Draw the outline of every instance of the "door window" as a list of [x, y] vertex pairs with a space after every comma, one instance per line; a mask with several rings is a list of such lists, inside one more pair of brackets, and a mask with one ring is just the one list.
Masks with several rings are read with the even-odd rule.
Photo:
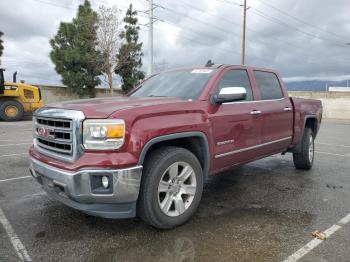
[[280, 84], [277, 77], [274, 73], [268, 72], [258, 71], [254, 71], [254, 74], [258, 84], [259, 90], [260, 88], [261, 99], [264, 100], [270, 100], [279, 99], [283, 97], [283, 95]]
[[220, 81], [218, 86], [218, 90], [219, 90], [224, 87], [242, 87], [246, 88], [247, 95], [245, 100], [248, 101], [254, 100], [252, 98], [252, 90], [250, 82], [249, 77], [246, 70], [230, 70], [223, 75]]

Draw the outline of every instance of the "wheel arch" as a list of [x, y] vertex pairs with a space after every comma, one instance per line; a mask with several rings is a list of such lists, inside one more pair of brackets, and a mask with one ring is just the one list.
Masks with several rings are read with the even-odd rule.
[[310, 116], [305, 117], [304, 122], [304, 126], [303, 133], [305, 129], [305, 128], [309, 128], [312, 129], [314, 136], [315, 137], [316, 137], [318, 129], [318, 124], [317, 117], [315, 116], [310, 115]]
[[298, 153], [301, 151], [301, 147], [302, 141], [304, 134], [306, 128], [311, 128], [315, 137], [316, 137], [318, 129], [318, 123], [316, 115], [308, 115], [304, 117], [304, 123], [300, 138], [300, 140], [297, 145], [292, 148], [288, 149], [288, 152]]
[[142, 166], [148, 154], [152, 152], [155, 149], [164, 146], [177, 146], [182, 147], [188, 150], [194, 154], [197, 158], [202, 166], [204, 178], [205, 179], [207, 178], [209, 171], [210, 155], [209, 150], [209, 146], [207, 136], [202, 132], [196, 131], [191, 132], [187, 132], [164, 135], [153, 138], [146, 143], [142, 150], [140, 155], [138, 164]]

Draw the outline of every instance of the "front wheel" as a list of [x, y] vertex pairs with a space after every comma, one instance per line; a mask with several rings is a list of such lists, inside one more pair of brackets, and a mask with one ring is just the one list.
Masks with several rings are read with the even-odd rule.
[[183, 148], [175, 147], [164, 147], [156, 150], [146, 159], [144, 171], [142, 177], [142, 181], [138, 206], [138, 214], [142, 219], [156, 228], [167, 229], [178, 226], [184, 223], [193, 216], [200, 202], [203, 188], [203, 174], [201, 166], [197, 158], [189, 151]]
[[314, 161], [314, 136], [313, 131], [309, 128], [305, 128], [303, 136], [301, 143], [301, 151], [298, 153], [293, 153], [293, 158], [294, 164], [297, 169], [311, 169]]
[[4, 120], [5, 121], [18, 121], [22, 119], [24, 114], [24, 109], [22, 104], [15, 100], [6, 100], [0, 104], [0, 119]]

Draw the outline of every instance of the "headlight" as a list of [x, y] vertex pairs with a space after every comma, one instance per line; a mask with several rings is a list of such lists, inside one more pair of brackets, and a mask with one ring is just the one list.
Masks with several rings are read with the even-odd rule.
[[124, 120], [118, 119], [92, 119], [90, 120], [85, 120], [83, 123], [83, 142], [85, 149], [104, 150], [111, 150], [120, 148], [123, 145], [125, 136], [125, 124]]

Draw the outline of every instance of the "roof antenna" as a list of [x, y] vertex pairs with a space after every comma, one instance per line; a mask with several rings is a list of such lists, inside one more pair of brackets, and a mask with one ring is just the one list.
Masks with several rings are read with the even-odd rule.
[[205, 66], [206, 67], [210, 67], [214, 65], [215, 64], [211, 61], [213, 60], [208, 60]]

